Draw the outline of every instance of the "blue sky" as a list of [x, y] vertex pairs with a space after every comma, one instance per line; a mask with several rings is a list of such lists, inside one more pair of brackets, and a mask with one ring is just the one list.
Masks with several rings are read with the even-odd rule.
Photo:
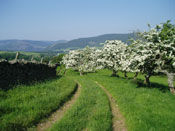
[[75, 38], [95, 36], [98, 35], [112, 33], [129, 33], [138, 29], [142, 31], [147, 29], [147, 24], [149, 23], [153, 26], [160, 23], [164, 22], [169, 19], [175, 22], [175, 0], [0, 0], [0, 39], [19, 39], [42, 40], [62, 40], [60, 39], [70, 40]]

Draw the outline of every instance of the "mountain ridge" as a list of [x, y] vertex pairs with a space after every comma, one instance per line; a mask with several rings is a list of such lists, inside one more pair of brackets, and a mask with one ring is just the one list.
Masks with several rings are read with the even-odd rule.
[[133, 33], [129, 33], [125, 34], [105, 34], [91, 37], [79, 38], [68, 41], [64, 40], [52, 41], [32, 40], [22, 40], [14, 39], [4, 40], [0, 40], [0, 50], [9, 51], [26, 51], [33, 52], [31, 51], [38, 52], [53, 52], [63, 52], [66, 50], [71, 50], [76, 49], [83, 48], [87, 46], [92, 47], [100, 47], [103, 45], [100, 43], [104, 43], [107, 40], [120, 40], [128, 44], [129, 44], [129, 41], [127, 41], [131, 38], [136, 38], [136, 35]]
[[52, 44], [61, 42], [61, 43], [65, 42], [65, 40], [51, 41], [47, 41], [31, 40], [24, 40], [14, 39], [10, 39], [8, 40], [0, 40], [0, 50], [9, 51], [42, 51], [50, 45], [52, 45]]
[[103, 43], [107, 40], [120, 40], [128, 44], [129, 44], [129, 41], [127, 41], [131, 38], [136, 38], [136, 34], [132, 33], [128, 33], [126, 34], [105, 34], [97, 36], [92, 37], [80, 38], [71, 40], [64, 43], [60, 43], [52, 45], [53, 46], [49, 46], [45, 49], [48, 50], [53, 50], [68, 49], [72, 49], [83, 48], [87, 46], [94, 47], [98, 47], [103, 46], [99, 43]]

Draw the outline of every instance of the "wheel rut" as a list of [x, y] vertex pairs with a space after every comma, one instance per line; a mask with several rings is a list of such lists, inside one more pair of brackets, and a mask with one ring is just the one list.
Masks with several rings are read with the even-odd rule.
[[95, 82], [96, 84], [102, 88], [107, 95], [109, 100], [112, 113], [113, 116], [112, 121], [112, 125], [113, 131], [127, 131], [127, 129], [125, 125], [125, 121], [119, 110], [118, 106], [115, 101], [115, 100], [107, 90], [100, 84], [96, 81]]
[[70, 100], [68, 101], [61, 107], [53, 113], [51, 114], [49, 118], [47, 118], [47, 120], [38, 124], [36, 127], [36, 130], [39, 131], [44, 131], [48, 129], [56, 122], [60, 120], [61, 120], [61, 119], [64, 115], [64, 114], [68, 109], [72, 107], [72, 106], [75, 102], [80, 94], [81, 86], [77, 81], [77, 90]]

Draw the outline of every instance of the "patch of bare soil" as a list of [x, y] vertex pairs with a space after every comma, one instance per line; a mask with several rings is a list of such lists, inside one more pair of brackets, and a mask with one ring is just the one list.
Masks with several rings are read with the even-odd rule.
[[97, 82], [96, 82], [104, 91], [107, 95], [110, 102], [111, 109], [113, 117], [112, 119], [113, 125], [113, 131], [127, 131], [127, 129], [125, 125], [125, 121], [119, 110], [118, 106], [115, 101], [114, 99], [108, 91], [101, 85]]

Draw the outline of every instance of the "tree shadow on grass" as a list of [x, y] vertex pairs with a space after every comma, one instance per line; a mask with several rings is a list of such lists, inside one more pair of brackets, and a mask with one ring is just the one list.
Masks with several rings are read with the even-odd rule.
[[123, 80], [128, 80], [132, 82], [132, 83], [137, 85], [136, 88], [143, 88], [152, 89], [156, 88], [160, 90], [160, 91], [164, 93], [169, 92], [169, 87], [166, 85], [154, 82], [150, 82], [150, 85], [149, 86], [144, 83], [144, 80], [140, 79], [137, 78], [135, 81], [133, 77], [129, 77], [125, 78], [124, 76], [117, 76], [119, 77], [115, 77]]
[[137, 84], [137, 87], [135, 88], [141, 88], [154, 89], [154, 88], [158, 89], [162, 92], [164, 93], [169, 92], [169, 87], [163, 84], [156, 83], [154, 82], [150, 82], [150, 85], [146, 85], [143, 80], [139, 79], [135, 80], [132, 80], [133, 83]]
[[130, 76], [129, 75], [126, 79], [125, 77], [120, 75], [114, 76], [107, 74], [102, 74], [102, 76], [107, 77], [116, 78], [117, 79], [121, 79], [126, 81], [127, 80], [136, 85], [136, 88], [142, 88], [151, 89], [155, 89], [155, 88], [160, 90], [160, 91], [164, 93], [169, 92], [169, 87], [166, 85], [154, 82], [150, 82], [150, 85], [149, 86], [145, 84], [144, 85], [144, 80], [136, 78], [138, 79], [134, 80], [134, 78]]
[[114, 77], [118, 79], [127, 80], [129, 80], [131, 83], [136, 84], [136, 88], [142, 88], [151, 89], [155, 89], [155, 88], [160, 90], [160, 91], [164, 93], [169, 92], [169, 87], [166, 85], [154, 82], [150, 82], [150, 85], [149, 86], [144, 83], [144, 80], [140, 79], [137, 78], [135, 81], [133, 77], [129, 77], [125, 78], [124, 76], [117, 76], [119, 77], [113, 76], [107, 76], [110, 77]]

